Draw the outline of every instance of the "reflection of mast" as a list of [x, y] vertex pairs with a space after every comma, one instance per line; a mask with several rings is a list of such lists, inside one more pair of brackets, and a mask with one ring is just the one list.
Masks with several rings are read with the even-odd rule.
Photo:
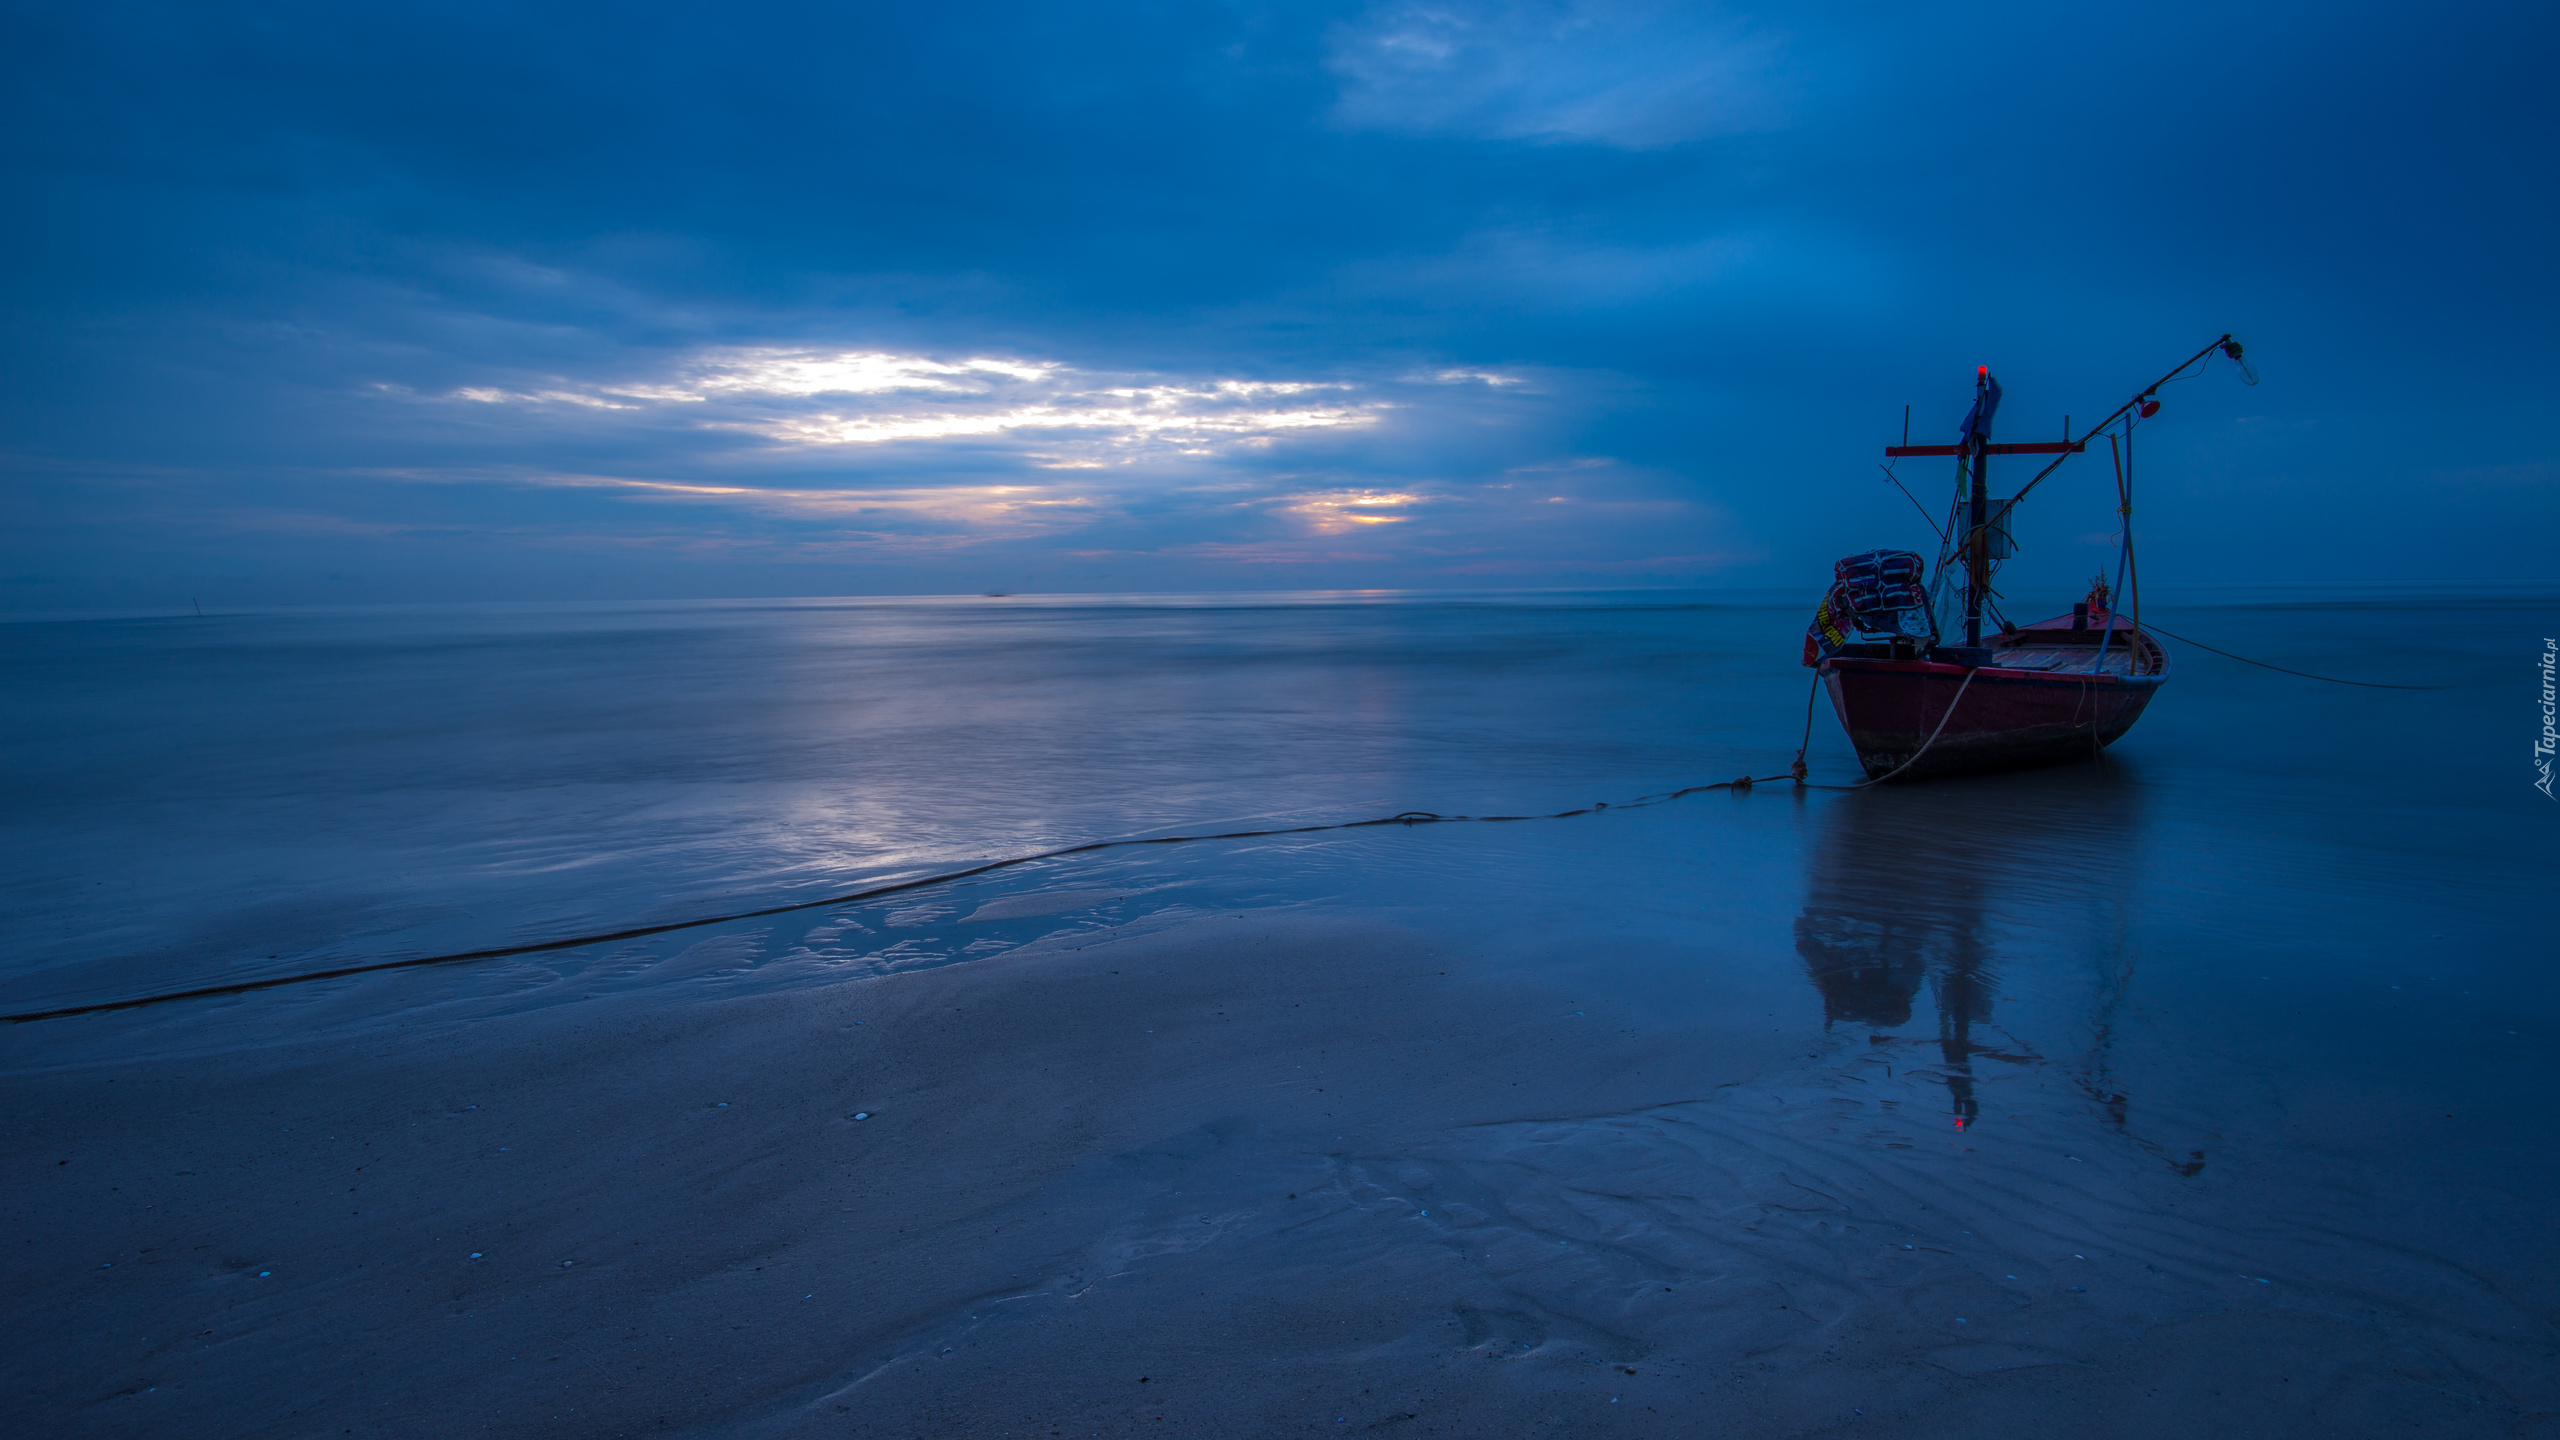
[[1994, 1025], [2000, 965], [1989, 927], [1996, 902], [2005, 894], [2021, 905], [2035, 903], [2039, 880], [2053, 900], [2113, 893], [2126, 854], [2137, 792], [2118, 769], [2108, 766], [2013, 780], [1899, 792], [1863, 791], [1842, 800], [1815, 853], [1806, 902], [1794, 925], [1797, 952], [1823, 1002], [1826, 1024], [1865, 1024], [1881, 1032], [1908, 1024], [1921, 986], [1928, 985], [1938, 1016], [1938, 1044], [1956, 1126], [1969, 1129], [1979, 1117], [1973, 1057], [2027, 1058], [1974, 1042], [1976, 1024]]
[[[1937, 894], [1945, 937], [1934, 968], [1932, 991], [1938, 1015], [1940, 1049], [1956, 1128], [1965, 1129], [1979, 1116], [1974, 1088], [1972, 1028], [1977, 1020], [1989, 1022], [1996, 992], [1992, 952], [1984, 934], [1986, 887], [2001, 868], [1995, 856], [1988, 863], [1950, 866]], [[1957, 853], [1943, 852], [1948, 860], [1960, 860], [1972, 848], [1970, 837], [1957, 841]]]
[[1978, 907], [1974, 907], [1977, 924], [1957, 931], [1950, 961], [1935, 977], [1934, 995], [1939, 1017], [1940, 1045], [1956, 1128], [1967, 1128], [1978, 1116], [1971, 1059], [1975, 1052], [1970, 1035], [1976, 1019], [1988, 1020], [1994, 995], [1985, 973], [1985, 948], [1980, 937]]

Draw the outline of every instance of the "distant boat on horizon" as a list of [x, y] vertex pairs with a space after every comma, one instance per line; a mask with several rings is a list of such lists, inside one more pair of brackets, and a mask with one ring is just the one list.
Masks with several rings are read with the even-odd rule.
[[[2169, 653], [2140, 626], [2139, 586], [2131, 533], [2132, 431], [2159, 410], [2158, 388], [2220, 351], [2254, 384], [2238, 343], [2225, 334], [2078, 437], [2052, 442], [1993, 444], [1990, 437], [2002, 389], [1986, 367], [1978, 367], [1975, 400], [1954, 445], [1909, 445], [1888, 446], [1887, 459], [1950, 455], [1958, 460], [1956, 491], [1946, 517], [1935, 569], [1925, 572], [1916, 552], [1876, 550], [1843, 559], [1805, 637], [1803, 662], [1814, 669], [1871, 782], [2039, 765], [2094, 756], [2129, 731], [2169, 676]], [[2116, 581], [2101, 573], [2071, 613], [2021, 626], [2000, 617], [1990, 583], [1995, 564], [2012, 554], [2009, 514], [2034, 486], [2103, 433], [2115, 462], [2121, 528]], [[1988, 457], [2023, 453], [2057, 457], [2013, 497], [1995, 502], [1988, 493]], [[1960, 601], [1964, 615], [1963, 644], [1940, 644], [1938, 615]], [[2119, 595], [2130, 597], [2130, 614], [2118, 613]], [[1986, 613], [1998, 628], [1985, 640]]]

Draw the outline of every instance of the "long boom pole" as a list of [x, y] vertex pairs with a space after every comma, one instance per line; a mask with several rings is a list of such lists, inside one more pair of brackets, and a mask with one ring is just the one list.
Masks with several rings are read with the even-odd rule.
[[[2101, 421], [2083, 431], [2083, 435], [2095, 435], [2120, 418], [2190, 366], [2232, 343], [2232, 335], [2226, 333], [2155, 381]], [[2049, 464], [2003, 505], [2003, 513], [2020, 501], [2038, 484], [2069, 458], [2067, 453]]]

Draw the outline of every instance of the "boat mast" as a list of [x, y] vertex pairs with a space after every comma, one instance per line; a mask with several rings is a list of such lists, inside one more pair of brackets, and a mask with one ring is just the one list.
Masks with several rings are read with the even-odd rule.
[[[1987, 488], [1987, 456], [2032, 454], [2058, 457], [2000, 505], [1999, 522], [2004, 528], [2018, 503], [2070, 455], [2086, 452], [2088, 436], [2104, 433], [2118, 418], [2146, 418], [2160, 407], [2155, 397], [2158, 389], [2219, 349], [2242, 370], [2245, 383], [2258, 383], [2242, 359], [2241, 346], [2227, 333], [2185, 361], [2073, 441], [2066, 416], [2064, 441], [1992, 444], [1988, 438], [2001, 391], [1985, 365], [1977, 369], [1976, 404], [1956, 445], [1910, 445], [1907, 407], [1904, 444], [1884, 447], [1888, 461], [1901, 457], [1952, 456], [1960, 458], [1956, 508], [1967, 517], [1963, 536], [1945, 535], [1931, 583], [1931, 596], [1941, 595], [1957, 543], [1962, 545], [1965, 566], [1966, 646], [1980, 648], [1982, 612], [1989, 592], [1992, 515]], [[2131, 571], [2129, 490], [2120, 493], [2127, 542], [2118, 589], [2131, 588], [2138, 598], [2138, 575]], [[2109, 637], [2102, 637], [2100, 659], [2114, 628], [2115, 607], [2111, 600]], [[2130, 465], [2130, 422], [2120, 463]], [[2141, 659], [2138, 642], [2130, 638], [2137, 667]], [[2134, 629], [2140, 629], [2137, 597]], [[2128, 588], [2123, 581], [2132, 574], [2136, 582]], [[2129, 485], [2129, 477], [2120, 477], [2120, 485]]]
[[1989, 581], [1989, 559], [1987, 469], [1988, 443], [1992, 419], [1991, 382], [1986, 365], [1978, 368], [1974, 426], [1969, 437], [1971, 481], [1967, 545], [1966, 646], [1980, 647], [1982, 612]]
[[[1981, 643], [1981, 619], [1989, 594], [1993, 520], [1987, 485], [1988, 455], [2066, 455], [2085, 451], [2087, 440], [1992, 444], [1989, 437], [2002, 390], [1985, 365], [1977, 369], [1976, 403], [1954, 445], [1914, 445], [1907, 443], [1884, 448], [1886, 457], [1952, 456], [1959, 459], [1958, 485], [1948, 534], [1944, 538], [1931, 588], [1946, 584], [1960, 545], [1965, 568], [1966, 646], [1978, 648]], [[2000, 506], [2000, 520], [2004, 525], [2014, 497]]]

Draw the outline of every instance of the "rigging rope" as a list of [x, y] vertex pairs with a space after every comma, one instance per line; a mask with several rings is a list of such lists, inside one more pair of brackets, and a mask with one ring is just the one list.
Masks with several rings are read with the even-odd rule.
[[2150, 632], [2245, 663], [2299, 677], [2330, 683], [2371, 688], [2419, 691], [2428, 691], [2452, 688], [2447, 686], [2394, 684], [2342, 679], [2303, 672], [2238, 655], [2167, 631], [2154, 622], [2145, 627]]
[[1923, 516], [1924, 520], [1940, 538], [1943, 547], [1946, 541], [1945, 532], [1939, 528], [1935, 519], [1928, 510], [1917, 498], [1899, 479], [1890, 464], [1879, 466], [1889, 480], [1899, 488]]

